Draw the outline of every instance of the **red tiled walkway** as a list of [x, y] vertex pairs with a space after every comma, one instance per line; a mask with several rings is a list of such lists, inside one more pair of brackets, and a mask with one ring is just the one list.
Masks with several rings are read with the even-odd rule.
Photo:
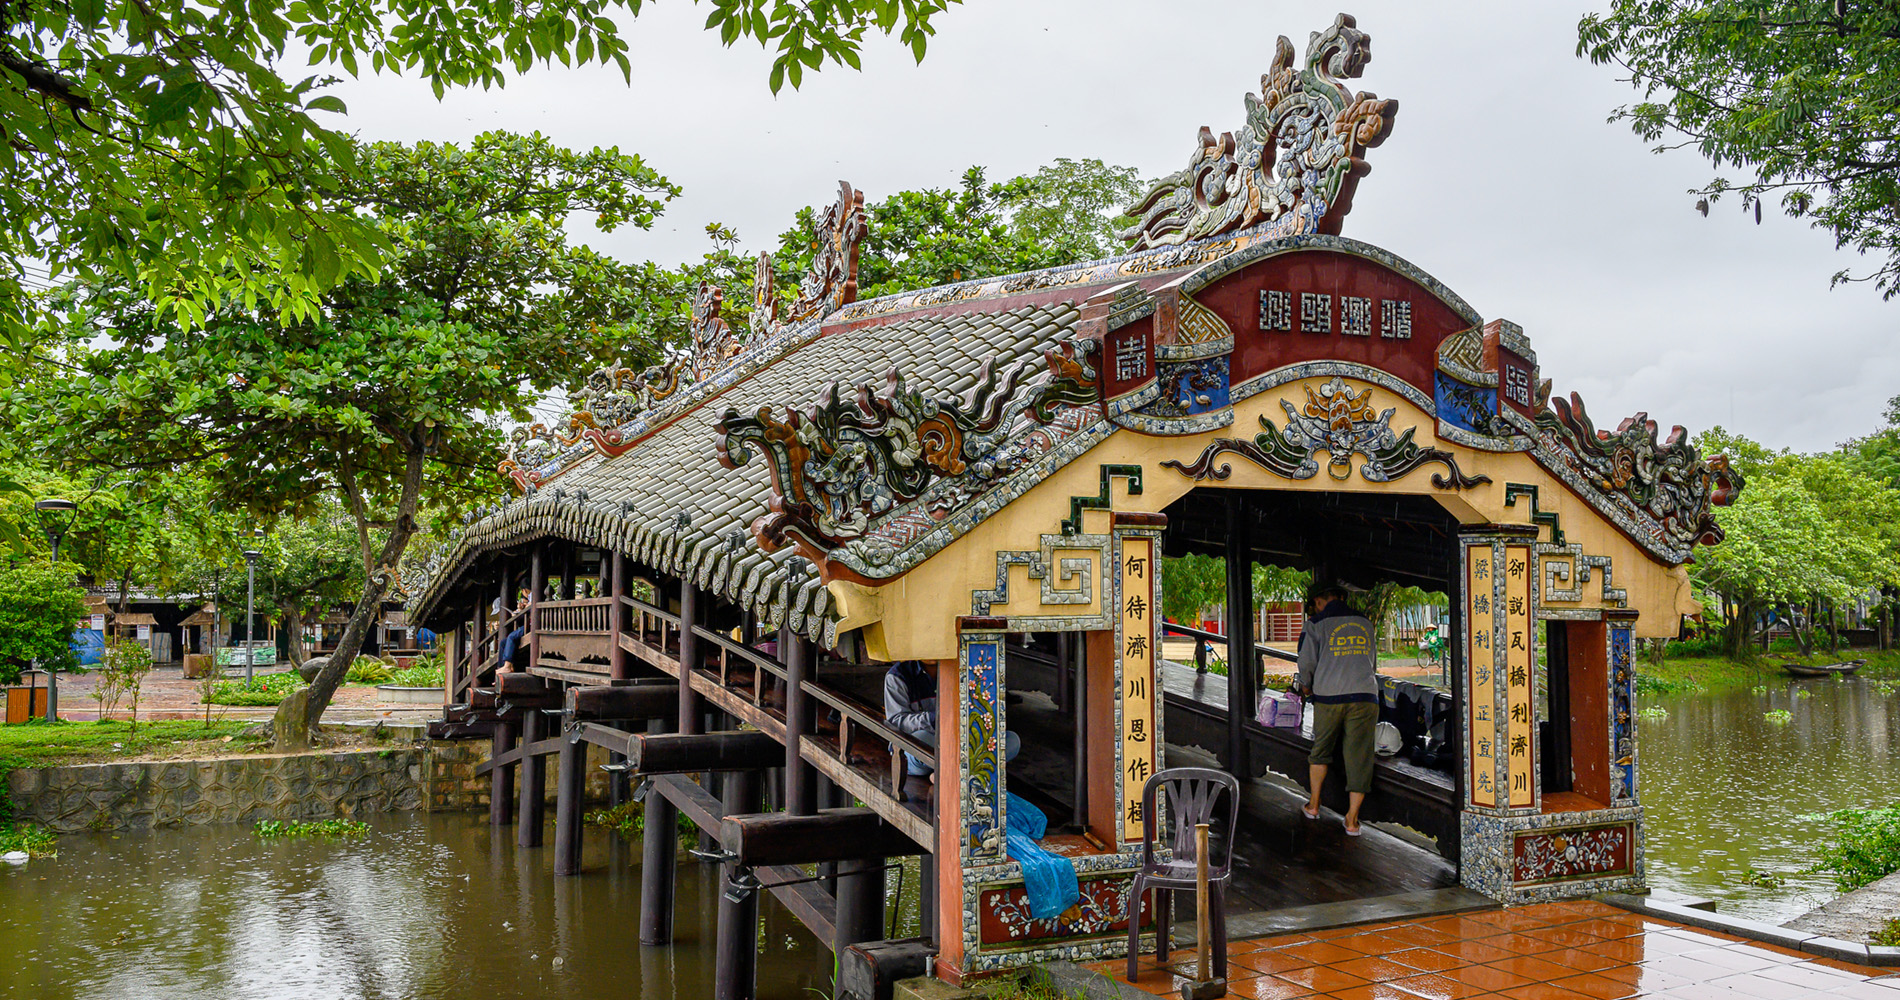
[[[1856, 966], [1642, 916], [1592, 901], [1573, 901], [1419, 920], [1342, 928], [1232, 943], [1229, 953], [1229, 996], [1265, 1000], [1327, 997], [1348, 1000], [1624, 1000], [1638, 996], [1676, 1000], [1900, 1000], [1900, 970]], [[1135, 985], [1154, 994], [1174, 994], [1194, 971], [1193, 952], [1176, 949], [1166, 969], [1144, 956]], [[1127, 983], [1125, 959], [1088, 966]]]

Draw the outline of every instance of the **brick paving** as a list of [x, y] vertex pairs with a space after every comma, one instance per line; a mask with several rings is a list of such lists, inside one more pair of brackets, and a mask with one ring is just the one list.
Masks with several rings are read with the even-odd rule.
[[[1228, 996], [1256, 1000], [1335, 998], [1339, 1000], [1621, 1000], [1643, 996], [1674, 1000], [1900, 1000], [1900, 970], [1852, 965], [1636, 914], [1592, 901], [1570, 901], [1459, 915], [1333, 929], [1230, 943]], [[1145, 954], [1136, 980], [1126, 978], [1126, 959], [1087, 966], [1156, 995], [1175, 995], [1196, 970], [1192, 951], [1176, 949], [1165, 968]]]
[[[141, 685], [140, 719], [201, 718], [206, 710], [199, 696], [201, 681], [184, 679], [181, 664], [156, 665]], [[380, 703], [377, 688], [367, 685], [344, 685], [338, 689], [324, 718], [329, 721], [383, 719], [412, 721], [439, 718], [441, 705], [401, 705]], [[97, 671], [84, 674], [63, 674], [60, 678], [60, 714], [63, 719], [80, 721], [98, 718], [100, 705], [92, 696], [98, 681]], [[275, 710], [273, 706], [212, 706], [212, 716], [236, 720], [269, 719]], [[228, 668], [227, 675], [234, 680], [242, 677], [242, 668]], [[130, 714], [122, 702], [114, 717], [127, 718]], [[260, 668], [260, 672], [272, 672], [270, 668]]]

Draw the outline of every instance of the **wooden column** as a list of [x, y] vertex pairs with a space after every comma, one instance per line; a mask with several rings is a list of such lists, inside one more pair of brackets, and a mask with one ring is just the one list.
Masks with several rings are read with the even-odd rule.
[[847, 946], [865, 941], [879, 940], [883, 937], [885, 859], [880, 857], [838, 862], [833, 948], [834, 957], [841, 956]]
[[756, 992], [756, 957], [757, 953], [760, 893], [748, 870], [733, 862], [722, 865], [724, 890], [720, 897], [717, 910], [714, 1000], [752, 1000]]
[[631, 675], [627, 652], [622, 646], [620, 639], [625, 630], [626, 608], [623, 598], [625, 594], [625, 581], [624, 558], [617, 548], [612, 551], [609, 561], [609, 583], [608, 592], [612, 601], [609, 610], [610, 647], [609, 652], [609, 675], [612, 680], [627, 680]]
[[457, 669], [464, 663], [463, 644], [466, 633], [466, 627], [458, 624], [445, 635], [439, 635], [438, 640], [441, 644], [444, 657], [444, 672], [443, 693], [445, 706], [453, 702], [453, 694], [457, 679]]
[[[524, 848], [541, 847], [543, 840], [542, 828], [545, 812], [545, 756], [524, 756], [520, 762], [517, 845]], [[533, 744], [544, 737], [544, 714], [536, 708], [524, 711], [521, 741], [524, 746]]]
[[[510, 822], [513, 816], [515, 785], [515, 770], [513, 766], [498, 766], [491, 771], [491, 790], [490, 819], [491, 825], [499, 827]], [[496, 721], [491, 738], [491, 759], [511, 751], [516, 744], [515, 725], [509, 721]]]
[[559, 595], [559, 600], [568, 601], [575, 599], [577, 547], [570, 542], [564, 547]]
[[559, 757], [557, 788], [554, 873], [557, 877], [578, 875], [581, 869], [583, 804], [585, 789], [587, 743], [571, 738], [562, 748]]
[[803, 686], [809, 671], [812, 647], [808, 640], [792, 634], [787, 630], [788, 643], [781, 643], [780, 651], [786, 654], [787, 682], [785, 710], [785, 809], [793, 815], [812, 815], [816, 809], [816, 771], [802, 761], [801, 740], [811, 729], [811, 705]]
[[1066, 658], [1059, 666], [1059, 671], [1070, 675], [1069, 692], [1074, 725], [1073, 744], [1073, 795], [1074, 803], [1072, 821], [1078, 829], [1087, 829], [1089, 781], [1088, 768], [1088, 685], [1086, 681], [1087, 648], [1075, 633], [1060, 633], [1062, 639], [1061, 648]]
[[[724, 774], [721, 789], [722, 815], [739, 815], [759, 812], [762, 808], [761, 795], [763, 771], [758, 770], [728, 772]], [[736, 848], [736, 844], [721, 844], [726, 849]]]
[[699, 732], [700, 700], [691, 683], [692, 673], [700, 663], [699, 640], [695, 629], [699, 622], [699, 589], [688, 579], [683, 578], [680, 585], [679, 600], [680, 629], [679, 656], [680, 667], [679, 686], [678, 733], [691, 734]]
[[1228, 737], [1225, 761], [1229, 773], [1245, 782], [1251, 775], [1245, 722], [1252, 717], [1259, 683], [1254, 631], [1252, 557], [1252, 509], [1243, 493], [1228, 496], [1226, 552], [1228, 660]]
[[545, 586], [542, 547], [537, 545], [531, 556], [530, 585], [527, 606], [527, 636], [529, 647], [529, 667], [538, 666], [540, 659], [540, 643], [537, 616], [538, 605], [541, 603]]
[[[677, 857], [676, 807], [650, 785], [644, 801], [644, 830], [642, 838], [642, 857], [639, 940], [644, 945], [668, 945], [672, 943], [675, 904], [675, 873]], [[648, 722], [648, 733], [666, 733], [672, 728], [667, 720], [655, 719]], [[724, 933], [719, 940], [724, 947]], [[756, 902], [753, 912], [756, 924]]]

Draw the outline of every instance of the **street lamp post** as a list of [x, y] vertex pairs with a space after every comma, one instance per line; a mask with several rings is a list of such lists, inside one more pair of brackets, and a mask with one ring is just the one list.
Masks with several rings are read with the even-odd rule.
[[254, 645], [254, 572], [255, 564], [261, 553], [255, 550], [245, 550], [243, 555], [247, 565], [247, 602], [245, 656], [245, 678], [248, 686], [253, 681], [255, 652]]
[[[45, 530], [52, 550], [52, 560], [56, 565], [59, 560], [59, 547], [63, 536], [70, 527], [78, 509], [77, 502], [62, 498], [48, 498], [34, 502], [35, 511], [68, 514], [65, 524], [55, 528], [49, 523]], [[58, 720], [57, 669], [48, 669], [47, 674], [47, 713], [48, 721]]]

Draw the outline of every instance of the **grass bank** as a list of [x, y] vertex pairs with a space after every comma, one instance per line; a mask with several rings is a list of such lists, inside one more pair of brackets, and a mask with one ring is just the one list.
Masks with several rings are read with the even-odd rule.
[[1868, 660], [1858, 675], [1875, 680], [1900, 679], [1900, 652], [1856, 649], [1833, 654], [1821, 653], [1807, 657], [1794, 653], [1777, 653], [1741, 660], [1715, 656], [1667, 656], [1658, 663], [1640, 657], [1637, 666], [1637, 685], [1639, 693], [1656, 694], [1748, 688], [1761, 684], [1774, 684], [1787, 679], [1777, 664], [1783, 660], [1821, 665], [1852, 659]]

